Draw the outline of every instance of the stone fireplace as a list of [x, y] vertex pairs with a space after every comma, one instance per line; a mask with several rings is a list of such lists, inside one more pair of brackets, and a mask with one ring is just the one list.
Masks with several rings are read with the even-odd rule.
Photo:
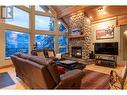
[[71, 53], [72, 57], [81, 58], [82, 58], [82, 47], [77, 46], [73, 46], [72, 49]]
[[[84, 36], [83, 38], [75, 38], [69, 39], [69, 47], [70, 55], [71, 57], [75, 57], [79, 58], [84, 59], [84, 60], [89, 58], [90, 48], [91, 43], [88, 43], [89, 39], [89, 38]], [[77, 53], [78, 57], [74, 55], [76, 54], [73, 53]], [[79, 56], [80, 54], [80, 58]]]
[[[77, 12], [78, 13], [70, 17], [69, 24], [70, 33], [69, 36], [69, 50], [70, 56], [75, 57], [81, 58], [84, 59], [84, 60], [89, 58], [89, 54], [91, 50], [92, 43], [91, 42], [92, 36], [91, 32], [92, 34], [91, 28], [91, 24], [89, 20], [89, 19], [84, 12], [79, 13]], [[75, 30], [73, 29], [78, 29], [80, 30], [80, 34], [78, 36], [78, 34], [74, 36], [73, 37], [72, 30]], [[76, 46], [76, 50], [75, 48]]]

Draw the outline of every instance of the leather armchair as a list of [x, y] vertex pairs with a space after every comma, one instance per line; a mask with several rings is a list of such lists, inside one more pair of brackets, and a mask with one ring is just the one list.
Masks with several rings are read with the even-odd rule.
[[82, 71], [80, 70], [73, 70], [71, 71], [70, 71], [62, 75], [61, 74], [61, 78], [60, 76], [61, 80], [57, 86], [54, 88], [59, 89], [79, 89], [81, 84], [81, 80], [84, 74], [80, 72]]
[[110, 75], [110, 87], [113, 89], [124, 89], [126, 77], [127, 77], [127, 64], [125, 64], [123, 71], [121, 76], [117, 74], [119, 73], [115, 72], [117, 71], [111, 70]]

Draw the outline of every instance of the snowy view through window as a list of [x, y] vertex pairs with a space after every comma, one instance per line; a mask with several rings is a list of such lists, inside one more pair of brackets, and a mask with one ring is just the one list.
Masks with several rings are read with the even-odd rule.
[[37, 43], [37, 49], [36, 47], [37, 50], [50, 49], [54, 49], [54, 35], [35, 35], [35, 40]]
[[15, 54], [17, 52], [19, 52], [28, 53], [29, 47], [29, 34], [27, 33], [16, 32], [14, 31], [7, 30], [5, 31], [6, 39], [6, 57], [10, 57], [10, 55]]
[[[20, 31], [5, 30], [6, 46], [6, 57], [10, 57], [10, 55], [15, 54], [15, 53], [20, 51], [21, 52], [27, 53], [29, 52], [29, 48], [30, 44], [29, 43], [30, 37], [29, 33], [26, 33], [29, 31], [18, 32]], [[36, 34], [35, 37], [35, 42], [37, 42], [37, 46], [36, 48], [37, 50], [50, 49], [54, 49], [54, 45], [57, 44], [58, 44], [59, 48], [58, 47], [59, 51], [59, 52], [63, 53], [67, 52], [68, 48], [67, 45], [68, 47], [68, 38], [65, 36], [59, 36], [58, 39], [58, 43], [54, 43], [56, 42], [54, 40], [56, 35], [55, 34], [49, 35], [44, 35]], [[13, 25], [20, 26], [20, 27], [29, 29], [29, 13], [22, 10], [16, 7], [14, 7], [14, 15], [13, 19], [5, 19], [5, 23], [11, 24]], [[39, 30], [54, 31], [54, 19], [53, 17], [45, 16], [35, 15], [35, 30]], [[62, 32], [67, 32], [67, 30], [65, 26], [61, 23], [59, 25], [59, 31]]]

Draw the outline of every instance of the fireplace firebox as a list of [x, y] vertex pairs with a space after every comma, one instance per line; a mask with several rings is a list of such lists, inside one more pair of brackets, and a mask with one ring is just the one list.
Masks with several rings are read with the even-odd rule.
[[73, 46], [72, 49], [71, 53], [72, 57], [78, 58], [82, 58], [82, 47], [78, 46]]

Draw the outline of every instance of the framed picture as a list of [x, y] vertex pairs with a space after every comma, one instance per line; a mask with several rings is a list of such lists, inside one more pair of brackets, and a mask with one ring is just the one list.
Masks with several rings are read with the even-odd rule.
[[114, 38], [114, 27], [107, 27], [109, 28], [105, 29], [96, 30], [96, 39], [110, 39]]

